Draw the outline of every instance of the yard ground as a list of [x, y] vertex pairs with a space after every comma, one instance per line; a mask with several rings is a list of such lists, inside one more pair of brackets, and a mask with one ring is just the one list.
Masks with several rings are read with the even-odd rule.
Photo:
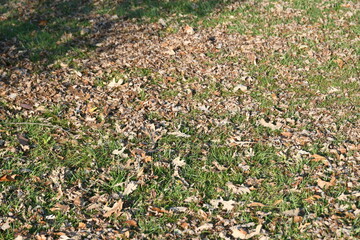
[[145, 0], [103, 1], [53, 1], [0, 0], [0, 239], [306, 239], [358, 239], [360, 235], [360, 90], [359, 65], [360, 5], [358, 1], [322, 0], [166, 1]]

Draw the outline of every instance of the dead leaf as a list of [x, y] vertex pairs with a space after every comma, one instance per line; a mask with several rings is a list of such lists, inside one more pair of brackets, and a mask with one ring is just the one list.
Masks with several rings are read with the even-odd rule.
[[345, 63], [342, 59], [339, 58], [339, 59], [334, 60], [334, 62], [338, 64], [339, 68], [342, 69]]
[[323, 189], [327, 189], [328, 187], [335, 186], [336, 182], [336, 179], [334, 175], [333, 175], [330, 181], [330, 182], [323, 181], [322, 179], [318, 178], [317, 183], [319, 187]]
[[113, 78], [109, 83], [107, 86], [110, 88], [114, 88], [119, 87], [123, 84], [124, 80], [123, 79], [119, 79]]
[[17, 134], [17, 138], [19, 142], [21, 145], [25, 145], [25, 146], [30, 144], [29, 138], [28, 140], [23, 134]]
[[123, 193], [124, 195], [128, 195], [134, 191], [135, 191], [138, 185], [137, 182], [132, 181], [127, 184]]
[[303, 218], [302, 216], [294, 216], [293, 221], [296, 223], [302, 222]]
[[210, 200], [210, 204], [215, 208], [219, 208], [219, 204], [223, 205], [222, 206], [221, 208], [224, 210], [230, 211], [234, 208], [234, 204], [236, 204], [236, 202], [232, 200], [227, 201], [220, 198], [221, 199]]
[[227, 182], [226, 185], [234, 194], [241, 194], [250, 193], [250, 189], [248, 187], [242, 186], [237, 186], [230, 182]]
[[256, 229], [253, 232], [249, 233], [243, 229], [238, 226], [231, 227], [230, 230], [232, 231], [232, 235], [234, 238], [245, 239], [249, 239], [257, 235], [259, 235], [262, 227], [262, 225], [257, 225]]
[[186, 162], [185, 161], [180, 159], [180, 155], [179, 157], [176, 157], [172, 162], [172, 164], [176, 167], [181, 167], [186, 165]]
[[279, 123], [273, 124], [269, 122], [267, 122], [263, 119], [262, 118], [259, 122], [262, 126], [270, 128], [272, 130], [277, 130], [281, 128], [282, 126], [282, 124], [278, 122]]
[[186, 134], [179, 131], [175, 131], [177, 132], [170, 132], [169, 135], [173, 135], [179, 137], [183, 137], [188, 138], [192, 136]]
[[282, 132], [281, 135], [287, 138], [293, 137], [291, 136], [294, 135], [290, 132]]
[[85, 229], [86, 228], [86, 224], [82, 222], [79, 222], [78, 227], [80, 229]]
[[251, 207], [262, 207], [267, 206], [263, 204], [258, 202], [253, 202], [249, 204], [246, 206]]
[[137, 227], [138, 226], [136, 221], [134, 220], [129, 220], [125, 221], [122, 223], [130, 227]]
[[121, 213], [121, 211], [123, 207], [123, 202], [121, 199], [119, 200], [114, 204], [112, 208], [105, 207], [104, 209], [107, 211], [102, 215], [105, 217], [110, 217], [113, 213], [115, 216], [119, 216]]
[[326, 158], [322, 156], [317, 154], [313, 154], [312, 156], [311, 154], [311, 160], [317, 162], [326, 160]]
[[248, 89], [248, 87], [244, 85], [240, 84], [239, 84], [235, 86], [233, 90], [233, 92], [238, 92], [236, 91], [241, 90], [242, 92], [246, 92]]
[[187, 24], [184, 28], [184, 32], [187, 34], [194, 34], [194, 29], [188, 25]]
[[213, 228], [213, 224], [209, 223], [206, 223], [202, 225], [195, 230], [198, 232], [205, 230], [208, 230]]
[[49, 209], [52, 211], [60, 211], [65, 213], [69, 211], [70, 207], [68, 205], [64, 205], [62, 204], [58, 203], [52, 208]]
[[300, 212], [300, 208], [295, 208], [297, 209], [288, 210], [283, 212], [282, 214], [285, 216], [292, 217], [299, 216]]
[[33, 105], [29, 104], [25, 104], [23, 103], [19, 105], [21, 106], [21, 107], [28, 110], [32, 110], [33, 109]]
[[15, 174], [13, 175], [4, 175], [0, 177], [0, 182], [5, 182], [16, 181], [15, 177], [19, 175]]

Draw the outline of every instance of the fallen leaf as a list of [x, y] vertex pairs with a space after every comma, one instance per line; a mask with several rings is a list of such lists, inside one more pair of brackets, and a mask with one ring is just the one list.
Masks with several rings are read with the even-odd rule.
[[13, 174], [15, 175], [4, 175], [0, 177], [0, 182], [5, 182], [16, 181], [15, 177], [19, 175]]
[[23, 103], [19, 105], [21, 106], [21, 107], [25, 109], [30, 110], [33, 108], [33, 105], [29, 104], [25, 104]]
[[17, 134], [17, 138], [20, 144], [23, 145], [29, 145], [30, 142], [29, 139], [28, 139], [22, 134]]
[[213, 228], [213, 224], [209, 223], [206, 223], [202, 225], [195, 230], [198, 232], [205, 230], [208, 230]]
[[117, 79], [113, 78], [109, 83], [107, 86], [110, 88], [114, 88], [119, 87], [123, 84], [124, 80], [122, 79]]
[[106, 212], [102, 215], [105, 217], [110, 217], [113, 213], [115, 216], [119, 216], [121, 213], [121, 211], [123, 207], [123, 202], [121, 199], [119, 200], [114, 204], [112, 208], [105, 207]]
[[128, 195], [134, 191], [135, 191], [138, 185], [136, 182], [132, 181], [127, 184], [123, 193], [124, 195]]
[[292, 217], [299, 216], [300, 212], [300, 208], [295, 208], [297, 209], [288, 210], [281, 213], [285, 216]]
[[186, 165], [186, 162], [185, 161], [180, 159], [180, 155], [179, 157], [176, 157], [172, 162], [172, 164], [176, 167], [181, 167]]
[[281, 135], [287, 138], [293, 137], [291, 136], [294, 135], [290, 132], [282, 132]]
[[86, 224], [82, 222], [79, 222], [78, 227], [80, 229], [85, 229], [86, 228]]
[[303, 218], [302, 216], [294, 216], [293, 221], [296, 223], [302, 222]]
[[315, 162], [317, 162], [321, 161], [326, 160], [326, 158], [322, 156], [317, 154], [313, 154], [312, 156], [311, 154], [311, 160]]
[[123, 223], [128, 226], [133, 227], [137, 227], [138, 226], [136, 221], [134, 220], [126, 220], [128, 221], [124, 221]]
[[257, 202], [254, 202], [247, 205], [249, 207], [264, 207], [265, 205], [261, 203]]
[[336, 182], [336, 180], [335, 176], [331, 176], [333, 177], [331, 178], [330, 182], [323, 181], [322, 179], [318, 178], [317, 183], [319, 187], [323, 189], [327, 189], [328, 187], [335, 186]]
[[169, 135], [173, 135], [179, 137], [183, 137], [188, 138], [192, 136], [186, 134], [179, 131], [175, 131], [177, 132], [170, 132]]
[[235, 86], [233, 90], [233, 92], [237, 92], [239, 90], [243, 91], [241, 92], [246, 92], [248, 90], [247, 86], [240, 84], [239, 84]]
[[241, 194], [250, 193], [250, 189], [248, 187], [242, 186], [237, 186], [230, 182], [227, 182], [226, 185], [234, 194]]
[[278, 122], [279, 123], [273, 124], [269, 122], [267, 122], [263, 119], [262, 118], [259, 122], [262, 126], [270, 128], [272, 130], [277, 130], [281, 128], [282, 126], [282, 124]]
[[219, 204], [223, 205], [222, 206], [221, 208], [224, 210], [230, 211], [234, 208], [234, 204], [236, 204], [236, 202], [232, 200], [227, 201], [220, 198], [221, 199], [210, 200], [210, 204], [215, 208], [219, 208]]
[[245, 239], [249, 239], [257, 235], [259, 235], [262, 227], [262, 225], [257, 225], [256, 229], [253, 232], [249, 233], [243, 229], [238, 226], [234, 226], [229, 229], [232, 231], [232, 235], [234, 238]]

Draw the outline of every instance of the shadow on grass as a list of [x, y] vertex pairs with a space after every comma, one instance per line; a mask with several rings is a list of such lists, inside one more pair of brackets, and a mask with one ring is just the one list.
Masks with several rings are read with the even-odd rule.
[[96, 42], [96, 39], [89, 39], [84, 33], [84, 29], [89, 30], [91, 21], [102, 15], [117, 15], [119, 18], [115, 21], [124, 21], [128, 19], [135, 18], [140, 22], [146, 19], [154, 22], [160, 18], [165, 18], [170, 17], [175, 20], [179, 17], [190, 16], [194, 18], [201, 18], [206, 16], [215, 10], [233, 1], [227, 0], [222, 1], [214, 0], [193, 1], [189, 0], [123, 0], [113, 1], [107, 0], [103, 1], [97, 0], [39, 0], [35, 1], [19, 0], [0, 0], [0, 65], [11, 66], [15, 66], [24, 59], [28, 59], [32, 62], [45, 64], [49, 64], [60, 58], [67, 57], [67, 53], [72, 52], [81, 52], [81, 49], [86, 49], [94, 47], [90, 42]]

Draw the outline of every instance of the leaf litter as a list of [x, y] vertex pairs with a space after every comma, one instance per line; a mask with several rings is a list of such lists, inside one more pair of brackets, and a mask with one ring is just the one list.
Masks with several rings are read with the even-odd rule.
[[[13, 201], [15, 195], [20, 203], [15, 208], [3, 211], [0, 224], [3, 231], [11, 230], [13, 222], [20, 227], [15, 232], [17, 238], [28, 238], [39, 225], [44, 232], [36, 232], [36, 239], [43, 239], [47, 236], [78, 239], [88, 237], [145, 239], [150, 238], [218, 238], [261, 239], [282, 237], [278, 233], [297, 232], [294, 238], [309, 237], [322, 239], [338, 238], [355, 239], [358, 232], [355, 225], [359, 212], [357, 204], [360, 155], [358, 105], [358, 76], [344, 72], [354, 67], [358, 57], [352, 46], [341, 46], [342, 42], [356, 45], [357, 38], [352, 34], [353, 16], [360, 5], [353, 0], [341, 6], [340, 14], [333, 11], [330, 3], [316, 3], [316, 8], [329, 14], [330, 18], [317, 21], [307, 15], [306, 11], [285, 1], [247, 1], [231, 3], [225, 7], [232, 15], [225, 20], [218, 9], [208, 18], [216, 21], [215, 27], [180, 25], [166, 18], [153, 22], [140, 23], [132, 19], [118, 19], [109, 15], [93, 14], [78, 17], [92, 19], [77, 41], [75, 34], [65, 33], [58, 38], [58, 45], [65, 45], [73, 41], [86, 42], [94, 47], [86, 56], [72, 59], [70, 64], [63, 59], [46, 66], [31, 62], [28, 57], [29, 52], [21, 48], [16, 39], [1, 40], [0, 97], [1, 138], [6, 142], [1, 145], [0, 157], [10, 162], [16, 159], [13, 173], [5, 172], [7, 164], [2, 164], [2, 191], [0, 198], [3, 203]], [[64, 146], [79, 146], [85, 148], [91, 143], [96, 154], [87, 154], [92, 164], [84, 167], [83, 173], [73, 166], [44, 171], [40, 176], [32, 176], [33, 166], [41, 166], [42, 157], [34, 155], [34, 150], [53, 140], [59, 145], [50, 151], [54, 159], [61, 159]], [[242, 159], [235, 164], [213, 156], [211, 145], [235, 149], [230, 159]], [[253, 31], [259, 23], [247, 22], [241, 4], [245, 4], [264, 18], [265, 26]], [[210, 174], [204, 177], [229, 175], [223, 185], [217, 185], [216, 181], [202, 182], [193, 178], [197, 174]], [[112, 148], [108, 157], [111, 166], [103, 167], [97, 161], [99, 147]], [[30, 132], [32, 128], [40, 128], [61, 125], [50, 129], [52, 139], [39, 139]], [[157, 233], [150, 233], [148, 224], [171, 215], [175, 220], [167, 221]], [[35, 193], [36, 205], [29, 201], [29, 192], [18, 185], [23, 183], [42, 190]], [[286, 183], [279, 183], [276, 175], [266, 176], [267, 167], [275, 167], [278, 174], [290, 180]], [[259, 154], [259, 144], [273, 147], [277, 155]], [[22, 9], [24, 17], [29, 17], [31, 8], [20, 0], [17, 8]], [[347, 73], [343, 86], [326, 86]], [[59, 214], [67, 220], [63, 225], [50, 227]], [[201, 148], [202, 156], [194, 160], [191, 155], [196, 147]], [[327, 28], [329, 19], [346, 34]], [[114, 149], [108, 144], [111, 137], [120, 142]], [[168, 195], [175, 189], [181, 189], [185, 195]], [[188, 173], [196, 164], [203, 164], [204, 168], [197, 168], [195, 172]], [[291, 196], [298, 196], [302, 201], [289, 203]], [[288, 217], [298, 226], [290, 231]], [[40, 20], [38, 26], [49, 27], [48, 21]], [[31, 172], [23, 171], [20, 179], [17, 171], [31, 167]], [[71, 212], [79, 222], [71, 226]], [[264, 189], [275, 188], [274, 192], [268, 196]], [[76, 174], [85, 174], [85, 179], [75, 178]], [[21, 119], [18, 125], [5, 124]], [[235, 173], [241, 173], [242, 177], [232, 178]], [[60, 106], [55, 114], [49, 111]], [[258, 125], [266, 128], [262, 134]], [[32, 214], [24, 218], [25, 210]], [[46, 192], [53, 193], [54, 197], [46, 196]], [[203, 136], [211, 136], [211, 143]]]

